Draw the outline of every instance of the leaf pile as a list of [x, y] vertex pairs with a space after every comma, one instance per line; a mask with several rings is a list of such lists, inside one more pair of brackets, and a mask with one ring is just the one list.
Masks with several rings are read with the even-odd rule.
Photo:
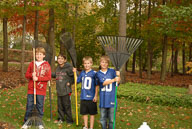
[[12, 89], [20, 86], [24, 84], [21, 83], [20, 76], [20, 72], [16, 66], [11, 66], [10, 68], [9, 66], [9, 71], [7, 72], [3, 72], [1, 68], [0, 70], [0, 74], [1, 72], [0, 77], [0, 89], [6, 89], [4, 88], [11, 89]]
[[9, 123], [1, 122], [0, 122], [0, 129], [14, 129], [16, 128]]

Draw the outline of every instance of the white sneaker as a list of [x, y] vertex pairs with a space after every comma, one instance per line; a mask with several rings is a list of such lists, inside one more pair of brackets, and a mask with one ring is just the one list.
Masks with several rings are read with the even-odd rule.
[[63, 122], [64, 121], [60, 120], [56, 123], [58, 124], [62, 124]]
[[21, 128], [22, 129], [28, 129], [29, 125], [28, 127], [25, 123]]
[[83, 127], [83, 129], [89, 129], [87, 127]]
[[39, 125], [38, 128], [40, 129], [44, 129], [44, 126], [43, 125]]

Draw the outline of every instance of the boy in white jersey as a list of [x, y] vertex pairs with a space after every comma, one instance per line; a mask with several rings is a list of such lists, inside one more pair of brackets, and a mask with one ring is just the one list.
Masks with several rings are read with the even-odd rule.
[[[83, 58], [83, 61], [84, 69], [80, 74], [77, 80], [77, 83], [80, 83], [81, 81], [82, 86], [81, 90], [81, 94], [80, 99], [81, 99], [80, 108], [80, 114], [83, 115], [84, 125], [83, 129], [88, 129], [88, 119], [88, 115], [90, 115], [90, 127], [89, 129], [93, 129], [94, 125], [94, 115], [98, 114], [97, 113], [97, 101], [98, 87], [96, 83], [95, 73], [96, 75], [96, 73], [91, 67], [93, 63], [92, 58], [88, 56], [87, 56]], [[77, 69], [74, 69], [74, 73], [76, 70]]]
[[115, 90], [116, 82], [120, 83], [120, 77], [116, 77], [120, 75], [119, 71], [115, 71], [114, 69], [108, 68], [109, 62], [109, 57], [107, 56], [102, 56], [100, 59], [100, 66], [101, 70], [99, 70], [96, 74], [96, 79], [98, 80], [100, 91], [100, 103], [99, 108], [100, 106], [100, 111], [101, 115], [100, 120], [102, 128], [103, 129], [107, 129], [107, 120], [109, 121], [108, 124], [108, 129], [112, 129], [113, 128], [114, 114], [115, 96]]

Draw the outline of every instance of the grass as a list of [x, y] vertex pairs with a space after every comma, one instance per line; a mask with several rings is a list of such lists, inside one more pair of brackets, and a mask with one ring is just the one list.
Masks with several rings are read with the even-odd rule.
[[[183, 107], [165, 106], [155, 104], [151, 103], [136, 102], [129, 99], [125, 96], [129, 96], [129, 93], [135, 93], [135, 95], [140, 91], [148, 93], [158, 93], [158, 92], [162, 93], [166, 92], [177, 95], [176, 90], [181, 95], [185, 96], [186, 90], [185, 88], [180, 88], [160, 86], [153, 86], [138, 84], [131, 83], [127, 83], [118, 87], [118, 95], [124, 95], [119, 97], [118, 98], [118, 105], [116, 123], [116, 129], [138, 129], [142, 122], [146, 121], [152, 129], [172, 129], [170, 128], [177, 129], [188, 129], [192, 128], [191, 122], [192, 120], [192, 109]], [[0, 121], [2, 121], [10, 123], [18, 129], [23, 125], [23, 119], [25, 111], [27, 92], [27, 86], [23, 86], [15, 89], [4, 90], [6, 89], [0, 91]], [[47, 94], [45, 104], [45, 110], [43, 120], [47, 128], [48, 129], [82, 129], [82, 124], [83, 122], [81, 117], [79, 114], [79, 126], [77, 127], [75, 123], [71, 126], [66, 125], [65, 121], [61, 127], [54, 123], [54, 120], [57, 119], [57, 107], [56, 98], [57, 100], [55, 89], [55, 85], [52, 85], [52, 95], [53, 101], [52, 99], [53, 120], [50, 120], [50, 116], [49, 95], [47, 91]], [[97, 129], [101, 128], [99, 122], [100, 113], [96, 115], [94, 128]], [[75, 105], [74, 91], [72, 97], [72, 113], [75, 121]]]

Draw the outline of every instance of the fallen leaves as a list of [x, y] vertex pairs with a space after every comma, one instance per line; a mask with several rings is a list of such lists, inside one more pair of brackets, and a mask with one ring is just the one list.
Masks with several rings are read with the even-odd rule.
[[0, 122], [0, 129], [15, 129], [15, 127], [9, 123], [4, 122]]

